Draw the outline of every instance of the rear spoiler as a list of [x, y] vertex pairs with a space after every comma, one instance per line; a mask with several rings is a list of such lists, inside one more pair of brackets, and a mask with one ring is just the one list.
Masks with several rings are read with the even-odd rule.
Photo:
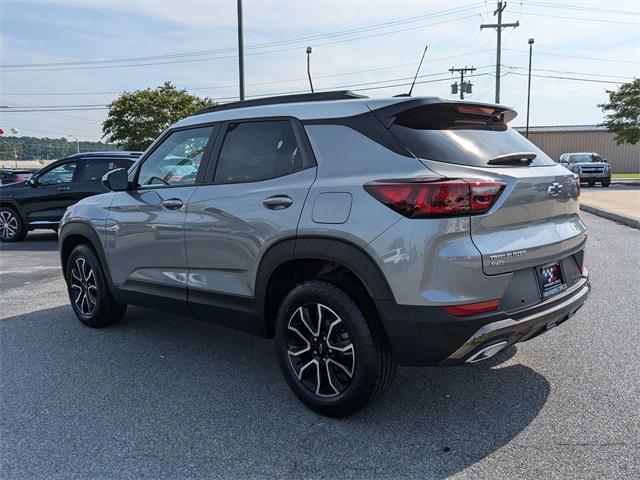
[[516, 111], [505, 106], [494, 104], [474, 102], [452, 101], [436, 98], [416, 98], [396, 103], [382, 108], [372, 109], [372, 113], [389, 129], [393, 124], [397, 116], [402, 113], [420, 107], [449, 107], [457, 109], [461, 115], [477, 115], [479, 118], [484, 116], [494, 118], [501, 121], [506, 124], [514, 119], [517, 115]]

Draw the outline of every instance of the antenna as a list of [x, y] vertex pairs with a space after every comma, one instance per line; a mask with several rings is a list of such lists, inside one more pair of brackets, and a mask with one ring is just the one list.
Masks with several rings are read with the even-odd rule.
[[428, 43], [425, 47], [424, 51], [417, 70], [412, 83], [409, 91], [407, 95], [408, 96], [410, 97], [416, 81], [418, 75], [420, 71], [421, 67], [422, 64], [428, 48]]

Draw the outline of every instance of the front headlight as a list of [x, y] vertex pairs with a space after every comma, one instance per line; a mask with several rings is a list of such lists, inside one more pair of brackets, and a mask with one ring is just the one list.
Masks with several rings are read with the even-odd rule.
[[573, 166], [571, 166], [571, 171], [574, 172], [578, 172], [580, 171], [580, 167], [575, 165]]
[[606, 164], [605, 163], [604, 170], [606, 172], [610, 172], [611, 168], [610, 165]]

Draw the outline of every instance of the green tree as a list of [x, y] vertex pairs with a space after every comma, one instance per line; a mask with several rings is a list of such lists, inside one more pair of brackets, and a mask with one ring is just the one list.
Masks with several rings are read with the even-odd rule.
[[615, 139], [617, 143], [637, 144], [640, 140], [640, 79], [635, 79], [631, 82], [622, 84], [618, 90], [614, 91], [606, 91], [609, 95], [609, 103], [597, 105], [606, 113], [604, 123], [611, 132], [615, 133]]
[[103, 125], [103, 138], [106, 137], [110, 142], [114, 142], [126, 150], [144, 150], [170, 125], [193, 114], [200, 109], [216, 104], [211, 98], [201, 98], [190, 94], [185, 90], [179, 90], [168, 81], [163, 86], [130, 92], [123, 92], [110, 106], [108, 116]]

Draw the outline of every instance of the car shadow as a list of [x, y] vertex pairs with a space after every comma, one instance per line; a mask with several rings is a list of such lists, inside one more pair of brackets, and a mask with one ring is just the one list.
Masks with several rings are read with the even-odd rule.
[[58, 251], [58, 237], [56, 232], [39, 232], [29, 232], [25, 238], [18, 242], [4, 242], [0, 243], [0, 251], [36, 251], [40, 252], [49, 251]]
[[388, 394], [358, 414], [342, 419], [323, 418], [306, 409], [291, 393], [279, 371], [271, 342], [200, 321], [132, 307], [122, 321], [111, 328], [91, 329], [79, 324], [68, 305], [7, 318], [0, 323], [0, 359], [4, 394], [0, 433], [4, 453], [3, 477], [40, 477], [52, 475], [91, 477], [183, 477], [384, 478], [444, 478], [470, 467], [512, 440], [536, 418], [551, 391], [546, 378], [529, 368], [511, 361], [517, 350], [512, 347], [487, 363], [445, 368], [402, 368]]

